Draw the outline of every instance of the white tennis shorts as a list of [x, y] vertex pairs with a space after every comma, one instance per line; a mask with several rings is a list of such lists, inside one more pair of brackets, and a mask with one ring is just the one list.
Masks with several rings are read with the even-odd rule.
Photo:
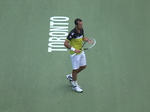
[[82, 66], [85, 66], [86, 64], [86, 56], [84, 52], [83, 50], [82, 53], [78, 55], [76, 55], [72, 57], [71, 56], [70, 54], [72, 65], [73, 70], [75, 70]]

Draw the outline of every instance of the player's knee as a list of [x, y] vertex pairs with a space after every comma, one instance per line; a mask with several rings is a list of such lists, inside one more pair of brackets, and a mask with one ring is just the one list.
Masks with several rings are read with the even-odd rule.
[[82, 69], [85, 69], [86, 68], [86, 64], [85, 66], [82, 66]]

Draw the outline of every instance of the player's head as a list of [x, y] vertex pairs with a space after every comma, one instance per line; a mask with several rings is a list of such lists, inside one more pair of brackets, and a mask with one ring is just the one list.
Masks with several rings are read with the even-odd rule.
[[75, 24], [77, 29], [82, 29], [83, 28], [82, 25], [82, 20], [78, 18], [77, 19], [76, 18], [74, 22]]

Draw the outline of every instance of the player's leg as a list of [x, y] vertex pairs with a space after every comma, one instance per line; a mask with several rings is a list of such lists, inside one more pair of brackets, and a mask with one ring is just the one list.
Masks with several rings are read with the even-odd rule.
[[85, 69], [86, 67], [86, 65], [82, 66], [79, 67], [81, 68], [77, 69], [77, 73], [78, 73]]
[[77, 73], [78, 69], [76, 70], [72, 70], [72, 77], [73, 81], [77, 81]]
[[72, 70], [73, 68], [72, 73], [72, 77], [73, 81], [77, 81], [77, 76], [78, 70], [80, 66], [79, 67], [80, 63], [80, 56], [81, 58], [80, 54], [78, 55], [73, 56], [75, 57], [71, 57], [72, 65]]
[[[72, 70], [72, 74], [69, 74], [66, 76], [68, 80], [72, 81], [72, 80], [77, 80], [77, 74], [86, 68], [86, 65], [85, 66], [81, 66], [77, 70]], [[72, 74], [73, 74], [73, 75]]]
[[72, 81], [69, 82], [72, 84], [72, 87], [73, 85], [72, 89], [78, 92], [83, 92], [83, 91], [79, 85], [78, 86], [77, 79], [77, 75], [79, 71], [80, 68], [81, 70], [80, 66], [80, 62], [81, 54], [77, 55], [73, 56], [75, 57], [71, 57], [72, 67], [73, 68], [72, 73]]
[[71, 57], [72, 67], [73, 68], [72, 73], [72, 77], [73, 81], [77, 81], [77, 74], [86, 68], [86, 57], [84, 52], [80, 53], [82, 54], [76, 55], [73, 57]]

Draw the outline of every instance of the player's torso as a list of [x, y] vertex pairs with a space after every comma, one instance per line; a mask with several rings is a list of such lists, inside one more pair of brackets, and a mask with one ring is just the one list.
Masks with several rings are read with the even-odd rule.
[[83, 29], [79, 31], [81, 32], [78, 32], [74, 29], [73, 31], [72, 29], [73, 36], [72, 34], [72, 38], [70, 42], [71, 46], [79, 50], [82, 48], [82, 43], [84, 35], [83, 30]]

